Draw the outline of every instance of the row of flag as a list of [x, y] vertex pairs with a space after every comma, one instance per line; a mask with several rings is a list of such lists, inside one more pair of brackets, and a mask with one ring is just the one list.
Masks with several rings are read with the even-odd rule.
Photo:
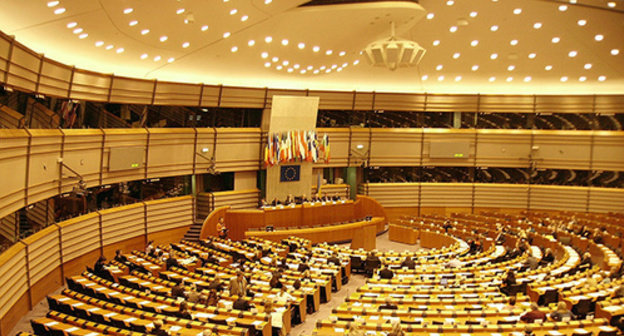
[[76, 120], [81, 108], [79, 103], [69, 100], [65, 100], [62, 104], [60, 113], [62, 118], [61, 124], [61, 128], [72, 128]]
[[278, 133], [268, 133], [267, 144], [264, 149], [264, 160], [265, 166], [269, 167], [277, 164], [297, 161], [318, 162], [320, 161], [329, 162], [330, 156], [330, 149], [329, 140], [326, 133], [320, 138], [315, 131], [306, 131], [295, 130], [291, 131]]

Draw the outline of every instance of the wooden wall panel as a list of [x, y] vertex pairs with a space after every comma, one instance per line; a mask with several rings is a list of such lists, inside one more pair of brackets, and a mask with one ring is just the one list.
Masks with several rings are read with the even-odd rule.
[[8, 67], [8, 63], [11, 45], [11, 38], [3, 34], [0, 34], [0, 78], [4, 78], [5, 75]]
[[477, 112], [479, 97], [478, 95], [466, 95], [444, 94], [438, 94], [434, 95], [428, 95], [426, 101], [426, 111], [433, 112]]
[[530, 209], [564, 210], [585, 212], [587, 208], [588, 202], [588, 192], [587, 188], [579, 187], [552, 186], [538, 185], [532, 185], [530, 188]]
[[529, 157], [531, 153], [531, 131], [508, 130], [504, 131], [500, 130], [477, 130], [476, 153], [476, 165], [483, 167], [529, 167]]
[[201, 97], [201, 107], [212, 107], [219, 106], [219, 102], [221, 90], [222, 86], [208, 85], [202, 85], [201, 92], [202, 92]]
[[374, 105], [375, 95], [373, 92], [356, 92], [355, 95], [355, 102], [353, 110], [360, 111], [369, 111], [374, 109]]
[[74, 72], [71, 98], [76, 99], [82, 99], [92, 101], [109, 101], [110, 97], [110, 91], [112, 79], [111, 75], [106, 75], [94, 72], [82, 70], [75, 70]]
[[[62, 131], [65, 137], [63, 148], [63, 162], [81, 175], [89, 188], [99, 185], [101, 152], [102, 146], [103, 132], [98, 129], [76, 130], [78, 129], [64, 129]], [[73, 173], [63, 167], [63, 174], [67, 177], [63, 179], [63, 192], [70, 192], [78, 180]]]
[[620, 189], [606, 188], [590, 188], [589, 193], [589, 212], [624, 212], [624, 190]]
[[421, 159], [421, 143], [423, 138], [422, 129], [413, 129], [374, 129], [371, 134], [371, 158], [369, 164], [371, 166], [419, 166]]
[[566, 131], [552, 132], [534, 131], [534, 137], [533, 144], [534, 148], [539, 147], [539, 149], [534, 150], [534, 159], [536, 160], [538, 168], [575, 169], [589, 169], [590, 161], [590, 154], [591, 132], [583, 131]]
[[319, 110], [352, 110], [354, 106], [354, 99], [355, 91], [351, 92], [327, 91], [317, 91], [311, 90], [308, 96], [319, 97]]
[[595, 99], [595, 113], [607, 114], [622, 113], [623, 110], [622, 107], [624, 104], [624, 96], [620, 95], [594, 95]]
[[63, 262], [66, 262], [100, 248], [100, 219], [98, 213], [92, 213], [71, 219], [58, 224], [61, 228], [62, 249], [63, 255]]
[[624, 171], [624, 132], [613, 133], [615, 132], [594, 131], [593, 134], [593, 144], [591, 168], [594, 170], [605, 170]]
[[534, 96], [530, 95], [479, 95], [479, 111], [485, 113], [534, 113]]
[[155, 82], [153, 81], [122, 77], [115, 77], [112, 84], [111, 89], [110, 100], [121, 103], [134, 104], [151, 104], [152, 97], [154, 89]]
[[169, 82], [163, 82], [159, 81], [157, 84], [153, 104], [156, 105], [166, 105], [189, 106], [198, 106], [200, 97], [201, 86], [193, 84]]
[[24, 244], [15, 244], [0, 255], [0, 316], [5, 316], [7, 313], [17, 301], [28, 289], [27, 275], [26, 266], [26, 249]]
[[474, 207], [482, 207], [486, 208], [490, 207], [499, 208], [517, 208], [526, 209], [528, 206], [529, 186], [522, 184], [517, 185], [509, 184], [483, 184], [475, 183]]
[[98, 211], [101, 216], [102, 236], [102, 245], [109, 245], [145, 234], [145, 208], [144, 203], [137, 203], [129, 205]]
[[[325, 192], [328, 196], [339, 195], [342, 199], [346, 199], [350, 197], [350, 196], [347, 191], [348, 191], [348, 185], [344, 184], [326, 184], [321, 186], [321, 191], [324, 195]], [[315, 184], [314, 186], [312, 186], [311, 190], [308, 196], [313, 195], [317, 193], [317, 188]]]
[[[350, 128], [350, 137], [351, 137], [349, 150], [348, 154], [349, 160], [349, 166], [358, 166], [367, 165], [370, 158], [370, 150], [371, 146], [370, 142], [371, 136], [371, 129], [359, 128]], [[331, 145], [331, 138], [330, 143]]]
[[69, 67], [60, 63], [49, 60], [44, 58], [42, 63], [40, 80], [39, 85], [39, 91], [47, 95], [56, 96], [64, 96], [68, 93], [72, 76], [72, 69]]
[[28, 142], [28, 134], [23, 130], [16, 130], [0, 129], [0, 176], [12, 178], [2, 178], [2, 188], [0, 194], [0, 218], [7, 216], [25, 205], [25, 189]]
[[164, 199], [145, 202], [147, 210], [147, 219], [148, 233], [152, 233], [165, 230], [183, 227], [189, 227], [193, 222], [193, 200], [191, 196], [184, 196], [174, 198]]
[[314, 164], [314, 167], [343, 167], [347, 166], [349, 155], [349, 130], [342, 128], [317, 128], [317, 135], [327, 134], [328, 135], [330, 146], [330, 161], [327, 163], [320, 161]]
[[472, 184], [468, 183], [421, 183], [420, 200], [422, 207], [468, 207], [468, 208], [472, 206], [472, 195], [473, 191]]
[[378, 110], [401, 111], [424, 111], [427, 105], [427, 96], [423, 94], [387, 93], [375, 93], [373, 108], [364, 109], [367, 110]]
[[17, 227], [18, 223], [15, 212], [4, 217], [0, 218], [0, 236], [4, 237], [8, 241], [13, 243], [17, 241]]
[[[424, 134], [422, 164], [424, 166], [445, 166], [470, 167], [474, 165], [475, 137], [475, 130], [457, 129], [424, 129]], [[434, 142], [442, 142], [465, 143], [469, 143], [470, 149], [470, 155], [466, 158], [430, 158], [430, 145]]]
[[31, 142], [30, 162], [28, 173], [28, 199], [29, 203], [35, 202], [55, 196], [59, 193], [58, 186], [60, 164], [58, 160], [61, 156], [62, 136], [60, 130], [46, 130], [40, 129], [28, 131], [32, 134]]
[[272, 104], [273, 96], [277, 95], [280, 96], [307, 96], [309, 91], [305, 90], [297, 90], [277, 89], [273, 89], [269, 88], [267, 91], [267, 99], [265, 108], [267, 109], [271, 109]]
[[[102, 172], [102, 184], [116, 183], [126, 181], [137, 180], [146, 178], [145, 169], [143, 168], [131, 169], [112, 172], [108, 170], [109, 166], [110, 148], [114, 147], [117, 148], [124, 147], [147, 148], [148, 140], [148, 132], [144, 129], [104, 129], [105, 136]], [[144, 157], [141, 164], [145, 165], [145, 159]]]
[[36, 90], [37, 74], [40, 62], [40, 56], [21, 45], [16, 44], [13, 50], [12, 56], [10, 61], [11, 65], [9, 69], [9, 74], [7, 80], [7, 84], [22, 88], [28, 92], [32, 92]]
[[195, 154], [195, 134], [194, 129], [188, 128], [177, 128], [175, 129], [165, 128], [163, 129], [149, 129], [149, 135], [148, 160], [147, 164], [148, 170], [148, 177], [159, 177], [189, 175], [193, 173], [193, 162]]
[[363, 185], [362, 193], [373, 198], [385, 207], [416, 207], [419, 205], [420, 183], [368, 183]]
[[233, 171], [256, 170], [260, 167], [260, 143], [261, 133], [259, 129], [255, 128], [238, 128], [236, 129], [218, 129], [217, 140], [217, 144], [215, 152], [216, 160], [216, 169], [220, 171]]
[[260, 88], [224, 87], [221, 93], [220, 107], [256, 108], [264, 108], [265, 100], [266, 89]]
[[[256, 209], [258, 206], [260, 198], [260, 190], [256, 189], [252, 189], [248, 190], [233, 191], [217, 192], [213, 193], [215, 199], [214, 204], [216, 208], [223, 206], [229, 206], [233, 209]], [[201, 215], [208, 215], [205, 213]]]
[[593, 113], [594, 97], [591, 95], [570, 95], [560, 96], [547, 95], [541, 96], [535, 96], [536, 108], [535, 112], [540, 113]]
[[61, 266], [60, 243], [59, 231], [57, 225], [52, 225], [24, 239], [24, 243], [28, 245], [28, 265], [31, 282], [33, 284], [39, 281], [49, 273]]
[[[207, 170], [210, 165], [210, 161], [206, 158], [211, 158], [215, 155], [215, 151], [216, 129], [212, 128], [196, 128], [197, 135], [197, 139], [196, 141], [197, 145], [196, 152], [201, 153], [202, 156], [197, 155], [195, 158], [195, 170], [197, 174], [203, 174]], [[205, 153], [203, 150], [204, 148], [208, 150]]]

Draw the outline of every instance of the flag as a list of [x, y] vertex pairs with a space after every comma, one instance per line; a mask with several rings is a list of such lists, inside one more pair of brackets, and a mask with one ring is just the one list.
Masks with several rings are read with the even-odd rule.
[[145, 126], [147, 119], [148, 112], [148, 108], [149, 107], [145, 106], [142, 111], [140, 120], [139, 125], [139, 127], [145, 127]]

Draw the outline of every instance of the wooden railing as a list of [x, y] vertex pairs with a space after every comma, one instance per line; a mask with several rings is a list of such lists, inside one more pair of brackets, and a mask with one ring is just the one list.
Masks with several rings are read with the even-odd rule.
[[109, 209], [74, 218], [48, 227], [14, 245], [0, 255], [0, 335], [7, 335], [20, 318], [48, 294], [62, 286], [65, 277], [77, 274], [85, 270], [85, 266], [92, 265], [101, 254], [113, 258], [115, 249], [143, 249], [148, 239], [161, 244], [179, 241], [193, 221], [192, 197], [188, 196], [144, 202], [121, 207]]
[[256, 88], [182, 83], [130, 78], [95, 72], [59, 63], [33, 51], [0, 31], [0, 83], [27, 92], [80, 100], [150, 105], [163, 105], [221, 107], [270, 108], [273, 95], [320, 96], [320, 109], [344, 110], [377, 110], [404, 111], [508, 113], [597, 113], [610, 114], [624, 112], [624, 95], [515, 95], [392, 93], [346, 91], [293, 90], [273, 88]]

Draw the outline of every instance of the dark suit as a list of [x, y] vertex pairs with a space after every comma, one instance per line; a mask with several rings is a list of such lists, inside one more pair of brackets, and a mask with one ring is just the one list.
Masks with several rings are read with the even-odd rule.
[[383, 268], [379, 273], [380, 278], [383, 279], [392, 279], [394, 275], [394, 272], [386, 268]]
[[233, 303], [233, 309], [244, 311], [249, 311], [251, 307], [251, 306], [247, 300], [240, 298]]
[[395, 310], [398, 309], [398, 306], [394, 304], [384, 304], [380, 306], [379, 307], [380, 310], [383, 309]]
[[414, 260], [408, 257], [401, 263], [400, 267], [401, 265], [402, 269], [403, 267], [407, 267], [409, 269], [413, 269], [415, 268], [415, 264]]
[[341, 262], [339, 258], [334, 256], [327, 258], [328, 263], [332, 263], [338, 266], [342, 265], [341, 264]]

